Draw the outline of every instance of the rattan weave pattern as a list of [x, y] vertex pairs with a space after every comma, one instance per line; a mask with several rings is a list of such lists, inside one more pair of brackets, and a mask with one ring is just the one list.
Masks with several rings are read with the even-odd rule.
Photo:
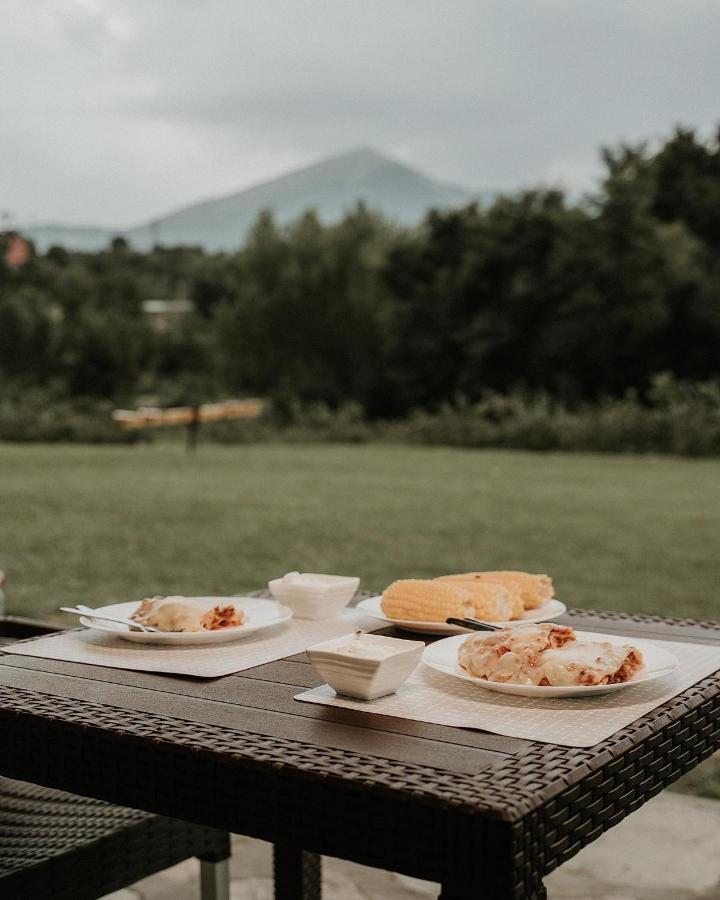
[[9, 898], [52, 898], [56, 900], [89, 900], [125, 886], [192, 856], [199, 856], [212, 861], [225, 858], [229, 853], [229, 836], [216, 830], [38, 786], [0, 778], [0, 895]]
[[119, 739], [124, 737], [132, 744], [133, 740], [151, 738], [159, 750], [164, 745], [171, 745], [174, 749], [191, 753], [195, 757], [221, 755], [226, 762], [238, 761], [253, 769], [271, 768], [275, 771], [290, 770], [329, 779], [337, 777], [354, 782], [363, 787], [375, 786], [403, 794], [409, 791], [415, 796], [461, 806], [464, 798], [461, 781], [469, 788], [472, 784], [471, 777], [445, 771], [441, 768], [395, 762], [327, 747], [320, 747], [295, 740], [254, 734], [226, 728], [222, 730], [195, 722], [190, 723], [164, 715], [122, 709], [94, 702], [44, 695], [22, 689], [0, 686], [0, 723], [10, 716], [41, 717], [60, 726], [66, 724], [81, 728], [84, 733], [98, 731], [101, 737], [110, 730]]
[[[302, 748], [289, 741], [278, 747], [277, 739], [253, 740], [251, 747], [231, 748], [232, 742], [249, 736], [230, 733], [205, 735], [197, 727], [156, 716], [142, 716], [142, 722], [133, 722], [124, 709], [115, 711], [115, 729], [123, 718], [122, 732], [129, 736], [151, 736], [159, 745], [170, 740], [175, 746], [179, 738], [195, 757], [203, 753], [229, 754], [259, 768], [268, 765], [278, 772], [287, 767], [329, 781], [351, 779], [360, 789], [374, 788], [436, 804], [440, 802], [467, 813], [481, 810], [512, 820], [515, 890], [518, 897], [531, 896], [540, 876], [556, 867], [720, 746], [720, 700], [715, 679], [708, 679], [684, 694], [656, 728], [640, 720], [597, 748], [582, 750], [533, 744], [523, 755], [512, 756], [478, 776], [463, 776], [423, 767], [411, 767], [360, 757], [354, 760], [345, 752]], [[77, 702], [66, 705], [54, 698], [47, 698], [47, 708], [38, 707], [38, 695], [28, 692], [26, 700], [37, 714], [52, 715], [58, 722], [69, 717], [77, 725]], [[108, 726], [108, 707], [85, 702], [81, 719], [85, 732]], [[0, 701], [7, 711], [7, 698], [0, 689]], [[19, 693], [15, 690], [14, 709], [19, 712]], [[418, 866], [409, 860], [410, 869]]]
[[564, 615], [571, 617], [590, 617], [610, 621], [626, 621], [649, 625], [654, 624], [666, 627], [685, 627], [700, 628], [710, 631], [720, 632], [720, 620], [701, 620], [689, 618], [664, 617], [659, 615], [641, 614], [634, 614], [615, 611], [571, 608]]
[[[586, 773], [578, 778], [578, 769], [570, 770], [565, 759], [557, 759], [555, 763], [558, 782], [555, 786], [547, 783], [544, 792], [545, 802], [517, 823], [516, 844], [518, 855], [518, 871], [525, 870], [524, 882], [534, 883], [539, 867], [545, 874], [554, 869], [707, 757], [720, 748], [720, 696], [716, 680], [710, 697], [700, 687], [686, 711], [650, 730], [646, 724], [635, 723], [602, 745], [602, 751], [588, 759]], [[575, 764], [580, 760], [574, 755]]]
[[[0, 896], [10, 898], [51, 898], [59, 900], [89, 900], [116, 890], [192, 856], [199, 856], [210, 862], [226, 859], [230, 852], [229, 835], [225, 832], [93, 799], [0, 777]], [[52, 627], [30, 620], [0, 618], [0, 640], [4, 643], [52, 631]]]
[[538, 803], [538, 787], [543, 787], [543, 800], [577, 778], [605, 765], [610, 759], [635, 746], [641, 737], [648, 737], [712, 698], [717, 694], [717, 678], [705, 679], [597, 746], [584, 749], [532, 743], [526, 753], [509, 756], [477, 774], [450, 773], [438, 767], [396, 762], [293, 740], [192, 723], [159, 714], [141, 713], [92, 702], [40, 695], [35, 692], [0, 686], [0, 720], [10, 715], [40, 715], [51, 721], [79, 726], [85, 731], [96, 729], [130, 739], [151, 737], [158, 746], [168, 743], [196, 754], [221, 754], [225, 760], [242, 761], [251, 768], [298, 771], [326, 779], [334, 777], [391, 792], [410, 793], [432, 803], [494, 813], [501, 819], [514, 820], [531, 811]]

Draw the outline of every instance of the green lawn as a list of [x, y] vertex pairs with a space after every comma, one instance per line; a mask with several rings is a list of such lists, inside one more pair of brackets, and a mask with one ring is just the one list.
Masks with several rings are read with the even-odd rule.
[[425, 576], [483, 568], [518, 568], [552, 574], [559, 598], [572, 605], [719, 618], [720, 461], [652, 457], [540, 454], [391, 446], [278, 445], [202, 446], [194, 458], [173, 442], [147, 447], [0, 445], [0, 566], [8, 572], [8, 610], [20, 614], [54, 616], [58, 605], [80, 601], [91, 604], [138, 598], [155, 593], [232, 593], [264, 585], [268, 579], [293, 569], [361, 575], [363, 587], [381, 588], [395, 577]]
[[365, 587], [382, 587], [392, 579], [486, 568], [520, 568], [552, 574], [560, 597], [568, 604], [682, 615], [719, 617], [720, 462], [658, 458], [539, 454], [386, 446], [281, 445], [203, 446], [195, 457], [187, 456], [180, 445], [162, 444], [152, 447], [21, 446], [0, 444], [1, 565], [8, 572], [8, 602], [13, 613], [52, 615], [60, 604], [77, 601], [95, 603], [137, 598], [156, 592], [233, 592], [259, 586], [290, 568], [359, 574]]

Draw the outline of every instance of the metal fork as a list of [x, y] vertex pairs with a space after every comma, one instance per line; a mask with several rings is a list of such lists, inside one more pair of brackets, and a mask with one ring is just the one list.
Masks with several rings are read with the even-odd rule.
[[150, 633], [159, 632], [160, 629], [150, 626], [146, 626], [133, 620], [117, 616], [110, 616], [103, 614], [83, 605], [78, 604], [74, 607], [61, 607], [60, 609], [63, 611], [88, 618], [120, 624], [127, 625], [131, 630]]
[[473, 630], [484, 631], [502, 631], [504, 627], [483, 621], [470, 618], [460, 618], [450, 617], [446, 619], [446, 623], [459, 626]]

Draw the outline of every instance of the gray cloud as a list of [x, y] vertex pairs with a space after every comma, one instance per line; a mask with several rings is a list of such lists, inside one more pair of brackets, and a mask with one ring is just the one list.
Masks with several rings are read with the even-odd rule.
[[209, 195], [231, 191], [357, 144], [370, 144], [446, 180], [476, 188], [511, 188], [547, 180], [578, 191], [591, 187], [599, 171], [598, 145], [661, 136], [679, 122], [709, 129], [720, 117], [716, 96], [720, 65], [716, 50], [720, 5], [710, 0], [438, 0], [136, 0], [8, 0], [0, 40], [0, 206], [22, 219], [128, 224]]

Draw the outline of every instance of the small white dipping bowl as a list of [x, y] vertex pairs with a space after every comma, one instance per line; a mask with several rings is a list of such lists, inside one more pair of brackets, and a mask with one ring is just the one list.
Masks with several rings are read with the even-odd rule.
[[292, 609], [294, 616], [307, 619], [321, 619], [336, 617], [352, 599], [358, 589], [360, 578], [353, 577], [307, 573], [291, 572], [280, 578], [272, 580], [267, 585], [276, 600]]
[[417, 666], [425, 647], [424, 642], [400, 639], [371, 634], [349, 634], [307, 648], [307, 654], [312, 665], [337, 693], [365, 700], [372, 700], [395, 692], [407, 679]]

